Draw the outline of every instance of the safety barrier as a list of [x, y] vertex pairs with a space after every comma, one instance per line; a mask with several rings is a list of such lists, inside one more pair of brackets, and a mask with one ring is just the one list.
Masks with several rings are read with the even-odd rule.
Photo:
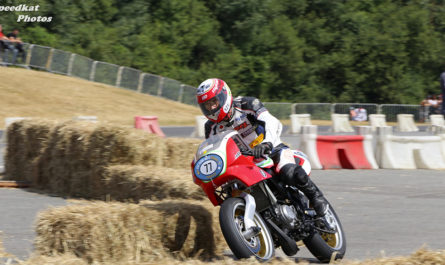
[[205, 116], [201, 115], [199, 116], [195, 116], [196, 123], [195, 128], [191, 135], [191, 137], [198, 137], [202, 138], [205, 137], [205, 124], [208, 120]]
[[354, 130], [350, 124], [349, 121], [349, 115], [347, 114], [337, 114], [333, 113], [335, 114], [331, 114], [332, 126], [332, 131], [335, 132], [354, 132]]
[[445, 169], [445, 135], [423, 136], [394, 136], [392, 130], [391, 126], [377, 128], [377, 138], [376, 158], [378, 163], [381, 168], [392, 169]]
[[99, 121], [98, 120], [97, 116], [77, 116], [72, 118], [74, 119], [72, 120], [81, 121], [86, 121], [95, 123]]
[[369, 117], [369, 121], [371, 128], [372, 126], [372, 131], [376, 131], [376, 128], [379, 127], [387, 126], [386, 119], [386, 115], [384, 114], [370, 114]]
[[[0, 154], [3, 158], [4, 156], [7, 143], [7, 132], [8, 126], [17, 121], [28, 119], [25, 117], [6, 117], [4, 121], [4, 130], [2, 134], [2, 136], [0, 140]], [[5, 170], [4, 165], [0, 165], [0, 173], [4, 173]]]
[[157, 116], [135, 116], [135, 127], [136, 129], [140, 129], [148, 132], [156, 134], [162, 137], [165, 137], [165, 135], [161, 129], [159, 125]]
[[356, 169], [377, 169], [378, 166], [374, 158], [372, 144], [372, 134], [371, 127], [362, 125], [358, 132], [363, 135], [317, 135], [317, 126], [313, 125], [302, 126], [302, 136], [300, 148], [308, 157], [314, 169], [337, 169], [341, 168]]
[[296, 134], [294, 133], [300, 133], [301, 131], [301, 126], [306, 125], [311, 125], [311, 115], [309, 114], [291, 114], [290, 116], [291, 122], [291, 124], [290, 133]]
[[445, 126], [445, 123], [444, 116], [439, 114], [437, 115], [431, 115], [429, 116], [430, 124], [433, 125], [441, 126]]
[[398, 114], [397, 117], [397, 127], [399, 132], [415, 132], [419, 131], [419, 128], [415, 125], [414, 120], [414, 115], [412, 114]]

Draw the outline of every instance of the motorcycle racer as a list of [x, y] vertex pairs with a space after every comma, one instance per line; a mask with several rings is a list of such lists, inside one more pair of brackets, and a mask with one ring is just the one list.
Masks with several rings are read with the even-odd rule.
[[205, 125], [205, 137], [208, 138], [212, 135], [218, 134], [227, 130], [236, 130], [244, 140], [253, 150], [253, 154], [255, 158], [260, 158], [264, 155], [269, 153], [275, 165], [275, 170], [282, 182], [296, 187], [303, 192], [310, 202], [318, 216], [323, 217], [328, 209], [328, 204], [323, 195], [315, 186], [304, 169], [299, 165], [295, 161], [292, 150], [286, 145], [281, 142], [280, 137], [282, 129], [282, 125], [280, 121], [271, 114], [257, 98], [251, 97], [239, 97], [233, 98], [229, 86], [221, 79], [212, 78], [204, 81], [197, 87], [197, 100], [202, 112], [208, 120]]

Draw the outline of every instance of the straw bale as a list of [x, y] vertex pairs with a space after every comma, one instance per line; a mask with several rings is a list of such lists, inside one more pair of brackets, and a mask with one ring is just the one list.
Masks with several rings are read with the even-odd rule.
[[190, 165], [200, 144], [203, 141], [198, 139], [176, 138], [168, 138], [164, 141], [166, 141], [166, 154], [163, 163], [165, 167], [178, 168], [190, 168]]
[[88, 265], [88, 263], [84, 260], [75, 256], [76, 255], [70, 254], [63, 254], [65, 255], [47, 256], [41, 256], [35, 255], [31, 256], [28, 260], [20, 262], [18, 263], [21, 265]]
[[159, 200], [167, 198], [202, 199], [207, 197], [200, 187], [194, 184], [192, 180], [190, 169], [177, 169], [155, 166], [129, 165], [117, 165], [108, 167], [105, 172], [104, 194], [109, 198], [116, 200], [123, 201], [130, 199], [136, 202], [142, 199]]
[[46, 145], [51, 129], [56, 125], [55, 121], [44, 120], [42, 119], [31, 119], [29, 120], [24, 120], [15, 122], [8, 127], [7, 136], [8, 141], [5, 158], [5, 179], [33, 182], [32, 176], [35, 160], [41, 154], [42, 150]]
[[[201, 249], [203, 250], [201, 255], [207, 258], [220, 257], [228, 247], [222, 234], [219, 223], [219, 212], [220, 208], [214, 206], [208, 201], [184, 200], [165, 200], [158, 202], [145, 200], [139, 204], [150, 209], [154, 209], [163, 213], [164, 220], [156, 225], [162, 226], [164, 244], [168, 245], [170, 250], [180, 249], [183, 252], [189, 253], [188, 257], [193, 255]], [[193, 240], [189, 240], [187, 236], [193, 235], [195, 233]], [[174, 233], [171, 231], [177, 231]]]
[[116, 203], [95, 202], [85, 205], [74, 205], [49, 209], [39, 214], [36, 229], [37, 236], [34, 244], [37, 255], [53, 255], [65, 253], [71, 253], [90, 262], [113, 262], [126, 261], [147, 262], [161, 259], [172, 254], [177, 257], [189, 257], [198, 256], [202, 258], [208, 258], [216, 256], [216, 250], [221, 249], [222, 237], [221, 232], [215, 230], [215, 209], [212, 205], [211, 212], [200, 202], [190, 201], [191, 202], [176, 201], [155, 203], [148, 201], [143, 205]]
[[77, 190], [84, 190], [89, 186], [85, 183], [88, 179], [90, 168], [89, 163], [85, 158], [85, 154], [88, 142], [88, 137], [94, 129], [94, 124], [85, 122], [78, 122], [68, 121], [70, 122], [60, 123], [54, 127], [50, 134], [48, 142], [41, 155], [36, 161], [36, 165], [34, 171], [34, 175], [35, 183], [38, 187], [61, 194], [67, 194], [69, 195]]

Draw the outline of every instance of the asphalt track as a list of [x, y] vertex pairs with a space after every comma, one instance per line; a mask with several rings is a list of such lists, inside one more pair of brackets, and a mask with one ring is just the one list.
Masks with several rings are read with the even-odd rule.
[[[379, 169], [377, 170], [314, 170], [311, 176], [314, 181], [322, 190], [335, 209], [341, 220], [346, 234], [347, 246], [347, 253], [345, 258], [361, 260], [383, 256], [407, 255], [420, 248], [426, 246], [431, 249], [445, 249], [445, 171], [427, 170], [391, 170]], [[40, 194], [28, 189], [20, 189], [0, 188], [0, 236], [6, 251], [22, 259], [26, 259], [33, 250], [32, 243], [35, 237], [33, 224], [39, 211], [55, 206], [64, 205], [68, 203], [64, 198], [56, 197], [45, 194]], [[298, 260], [302, 259], [314, 261], [313, 256], [303, 247], [300, 252], [293, 258]], [[163, 130], [169, 136], [180, 136], [185, 134], [174, 135], [168, 131], [178, 131], [172, 127]], [[284, 136], [292, 140], [292, 145], [297, 143], [296, 137]], [[277, 254], [281, 256], [279, 250]]]

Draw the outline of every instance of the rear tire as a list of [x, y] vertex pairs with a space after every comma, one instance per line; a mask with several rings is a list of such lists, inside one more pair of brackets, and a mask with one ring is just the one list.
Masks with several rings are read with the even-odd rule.
[[329, 203], [329, 209], [324, 218], [338, 231], [334, 234], [331, 234], [322, 232], [315, 230], [313, 234], [309, 237], [303, 240], [308, 249], [316, 258], [322, 262], [326, 263], [330, 262], [335, 254], [334, 260], [338, 260], [344, 257], [346, 250], [346, 240], [344, 232], [342, 226], [338, 217], [335, 211]]
[[220, 210], [219, 217], [221, 229], [227, 243], [234, 255], [239, 259], [251, 257], [253, 255], [259, 260], [266, 261], [273, 257], [275, 248], [272, 236], [266, 224], [260, 215], [256, 211], [253, 220], [256, 226], [261, 228], [260, 233], [247, 241], [242, 234], [245, 229], [243, 218], [245, 209], [245, 201], [240, 198], [229, 198], [223, 202]]

